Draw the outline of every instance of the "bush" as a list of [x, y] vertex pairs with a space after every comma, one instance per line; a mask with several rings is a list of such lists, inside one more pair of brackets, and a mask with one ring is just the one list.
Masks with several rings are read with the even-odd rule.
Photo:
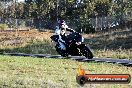
[[6, 24], [0, 24], [0, 30], [4, 30], [4, 29], [8, 28], [8, 25]]

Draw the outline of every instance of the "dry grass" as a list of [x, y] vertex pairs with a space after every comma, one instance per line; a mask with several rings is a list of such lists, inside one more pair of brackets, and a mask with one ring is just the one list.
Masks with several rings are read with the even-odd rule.
[[[40, 32], [35, 30], [31, 30], [29, 31], [25, 31], [11, 32], [3, 31], [5, 32], [0, 32], [0, 52], [9, 52], [26, 53], [33, 53], [50, 54], [57, 54], [56, 50], [55, 52], [54, 44], [52, 42], [51, 44], [50, 36], [54, 33], [46, 32]], [[86, 34], [82, 35], [85, 37], [85, 43], [91, 47], [92, 50], [93, 48], [94, 54], [97, 57], [106, 57], [119, 58], [123, 59], [122, 58], [132, 59], [132, 38], [131, 40], [132, 34], [132, 30], [128, 29], [130, 30], [126, 29], [128, 30], [121, 30], [111, 31], [103, 33], [104, 32], [93, 34]]]
[[6, 31], [0, 32], [0, 39], [1, 43], [0, 41], [1, 48], [11, 46], [13, 47], [18, 46], [23, 46], [27, 44], [32, 43], [34, 41], [41, 41], [50, 40], [50, 37], [48, 37], [52, 35], [52, 33], [46, 32], [41, 32], [33, 30], [34, 31], [30, 30], [32, 31], [16, 31], [18, 32], [12, 31], [14, 32], [10, 31]]
[[45, 32], [41, 32], [33, 30], [29, 30], [31, 31], [25, 31], [11, 32], [13, 31], [9, 32], [9, 31], [0, 32], [0, 50], [1, 54], [3, 52], [11, 52], [26, 53], [44, 53], [42, 54], [46, 53], [44, 54], [51, 53], [56, 53], [54, 48], [51, 42], [50, 37], [52, 34], [53, 33]]
[[84, 36], [86, 39], [85, 43], [89, 44], [92, 49], [94, 49], [96, 56], [101, 57], [106, 57], [121, 58], [125, 58], [132, 59], [132, 37], [131, 39], [132, 35], [132, 29], [128, 29], [124, 30], [117, 30], [105, 32], [102, 32], [88, 35], [84, 35]]

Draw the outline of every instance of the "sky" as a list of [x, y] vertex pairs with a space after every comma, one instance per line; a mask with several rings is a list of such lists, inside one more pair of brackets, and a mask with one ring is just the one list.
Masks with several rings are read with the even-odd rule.
[[24, 0], [18, 0], [18, 2], [24, 2]]

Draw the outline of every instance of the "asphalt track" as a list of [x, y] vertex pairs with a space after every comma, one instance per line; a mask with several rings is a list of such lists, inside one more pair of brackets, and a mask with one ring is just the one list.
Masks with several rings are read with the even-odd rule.
[[[121, 64], [125, 66], [130, 66], [131, 68], [132, 64], [132, 60], [124, 59], [120, 59], [106, 58], [99, 58], [95, 57], [92, 59], [88, 59], [82, 56], [70, 56], [67, 58], [74, 60], [85, 62], [88, 62], [93, 61], [98, 63], [99, 62], [103, 62], [117, 64]], [[3, 53], [2, 55], [18, 56], [25, 56], [29, 57], [27, 56], [32, 57], [45, 58], [65, 58], [59, 55], [42, 54], [31, 54], [17, 53]]]

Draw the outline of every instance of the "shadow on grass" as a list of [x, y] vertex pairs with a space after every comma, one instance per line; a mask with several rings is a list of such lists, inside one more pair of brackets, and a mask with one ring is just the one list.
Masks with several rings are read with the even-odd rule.
[[35, 43], [27, 45], [23, 47], [19, 47], [10, 49], [8, 48], [4, 49], [0, 49], [0, 53], [2, 54], [3, 53], [20, 53], [33, 54], [52, 54], [56, 55], [57, 53], [55, 50], [54, 46], [52, 44], [39, 42], [37, 43]]
[[[85, 43], [89, 45], [94, 52], [94, 56], [101, 57], [105, 57], [109, 58], [107, 57], [114, 58], [124, 58], [122, 59], [126, 58], [131, 59], [132, 55], [131, 53], [132, 45], [131, 47], [132, 43], [132, 30], [126, 30], [124, 33], [124, 29], [123, 31], [110, 32], [99, 34], [99, 36], [96, 36], [90, 39], [85, 39]], [[18, 53], [35, 54], [47, 54], [58, 55], [58, 54], [55, 49], [54, 44], [50, 43], [52, 42], [47, 41], [39, 42], [40, 41], [35, 41], [35, 43], [31, 43], [23, 47], [22, 48], [20, 44], [19, 47], [16, 48], [12, 46], [14, 48], [10, 49], [11, 48], [0, 49], [0, 53], [2, 54], [3, 53]]]
[[[86, 61], [88, 62], [98, 64], [103, 64], [107, 63], [108, 64], [112, 64], [120, 66], [132, 67], [132, 65], [131, 64], [123, 63], [117, 64], [119, 63], [113, 62], [108, 62], [110, 63], [103, 61], [99, 61], [101, 62], [95, 61]], [[78, 62], [85, 62], [83, 61], [79, 60], [81, 61]]]
[[[55, 49], [53, 44], [52, 44], [48, 42], [44, 43], [46, 42], [36, 42], [38, 43], [34, 43], [24, 46], [26, 47], [21, 47], [10, 49], [0, 49], [0, 54], [5, 53], [19, 53], [34, 54], [47, 54], [58, 55], [58, 54]], [[128, 66], [129, 68], [130, 65], [123, 64], [121, 65]], [[65, 59], [71, 59], [69, 58], [65, 57], [67, 58], [62, 58]], [[56, 59], [63, 59], [61, 58], [53, 58]], [[92, 62], [95, 63], [99, 63], [97, 62]], [[100, 62], [103, 63], [105, 62]]]
[[89, 44], [92, 49], [110, 49], [114, 50], [123, 49], [131, 49], [132, 47], [132, 30], [129, 30], [125, 31], [119, 31], [108, 33], [100, 34], [102, 35], [89, 39], [85, 39], [85, 43]]

